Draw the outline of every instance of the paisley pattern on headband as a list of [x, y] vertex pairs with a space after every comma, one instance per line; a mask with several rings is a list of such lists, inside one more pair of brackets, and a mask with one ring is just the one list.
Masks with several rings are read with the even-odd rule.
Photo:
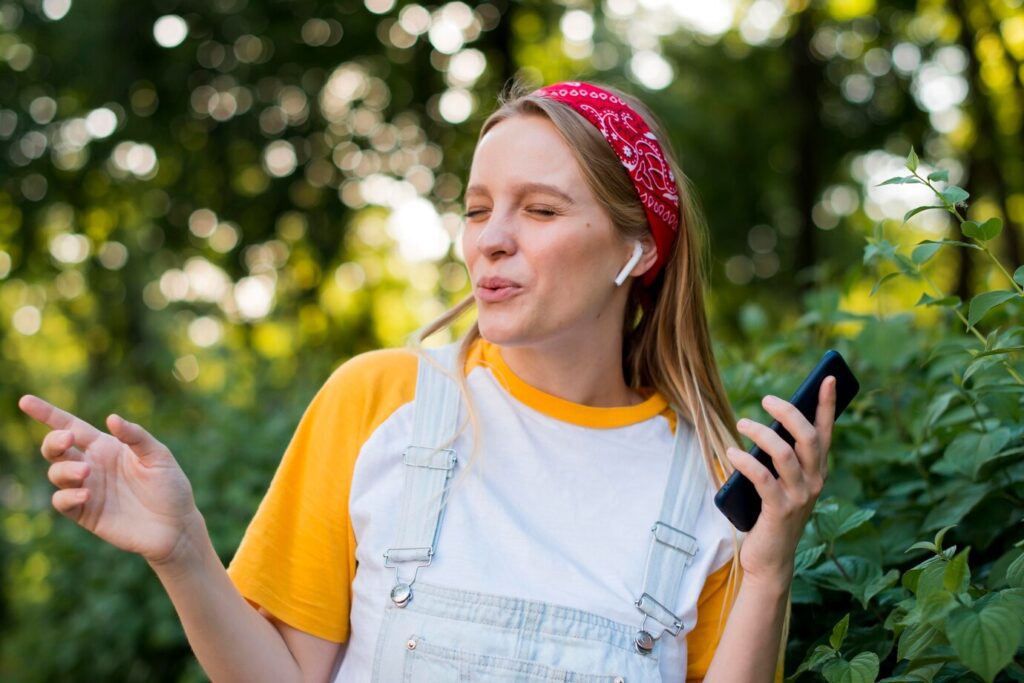
[[645, 209], [658, 251], [658, 258], [653, 267], [644, 274], [643, 282], [649, 285], [663, 265], [679, 227], [680, 206], [675, 176], [657, 139], [641, 116], [622, 99], [603, 89], [588, 83], [569, 81], [555, 84], [538, 89], [531, 94], [557, 100], [569, 105], [598, 129], [617, 155], [629, 174]]

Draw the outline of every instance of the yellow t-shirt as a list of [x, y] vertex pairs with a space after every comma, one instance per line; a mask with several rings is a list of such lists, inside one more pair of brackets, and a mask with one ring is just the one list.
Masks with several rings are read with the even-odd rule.
[[[480, 461], [472, 467], [496, 468], [493, 479], [510, 488], [504, 504], [472, 493], [472, 478], [466, 477], [466, 493], [460, 497], [457, 484], [449, 496], [434, 562], [420, 572], [430, 572], [429, 582], [571, 605], [631, 624], [637, 615], [632, 596], [612, 593], [619, 584], [637, 587], [650, 534], [634, 533], [636, 517], [647, 520], [638, 527], [646, 532], [658, 512], [672, 450], [675, 416], [662, 396], [653, 393], [640, 405], [614, 408], [587, 407], [541, 392], [515, 376], [501, 358], [499, 347], [479, 339], [473, 347], [464, 368], [482, 429]], [[347, 643], [342, 675], [357, 681], [374, 643], [387, 591], [379, 592], [382, 573], [393, 577], [393, 570], [383, 568], [382, 548], [389, 547], [403, 476], [401, 454], [409, 439], [418, 360], [410, 350], [394, 349], [359, 354], [334, 371], [308, 406], [227, 572], [243, 596], [293, 627], [330, 641]], [[733, 555], [732, 527], [717, 510], [702, 512], [696, 533], [701, 549], [685, 580], [695, 585], [683, 591], [684, 621], [696, 625], [678, 637], [676, 673], [685, 669], [685, 679], [702, 679], [713, 656], [731, 603], [727, 602]], [[586, 547], [569, 546], [582, 567], [601, 563], [600, 570], [571, 577], [572, 591], [545, 576], [546, 562], [556, 562], [567, 540], [553, 536], [550, 548], [538, 536], [558, 533], [562, 525]], [[537, 551], [502, 555], [499, 569], [489, 565], [485, 580], [480, 580], [479, 557], [487, 557], [487, 539], [479, 538], [480, 521], [494, 519], [513, 548], [538, 543]], [[569, 488], [587, 502], [615, 496], [614, 505], [585, 505], [587, 511], [553, 509]], [[561, 515], [559, 525], [531, 526], [530, 514]], [[468, 429], [454, 444], [462, 462], [472, 449]], [[531, 491], [538, 496], [538, 504], [523, 499]], [[559, 495], [544, 494], [549, 481]], [[537, 467], [545, 468], [546, 476], [536, 480]], [[549, 444], [568, 444], [550, 453]], [[672, 656], [663, 654], [662, 661], [672, 666]], [[517, 501], [510, 513], [508, 499]]]

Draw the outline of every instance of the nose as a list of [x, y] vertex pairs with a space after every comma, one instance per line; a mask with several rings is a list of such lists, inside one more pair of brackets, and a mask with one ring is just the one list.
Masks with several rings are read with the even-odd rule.
[[493, 212], [491, 217], [479, 224], [475, 242], [475, 246], [481, 254], [490, 258], [496, 258], [500, 256], [513, 254], [517, 251], [515, 218], [511, 216], [503, 216]]

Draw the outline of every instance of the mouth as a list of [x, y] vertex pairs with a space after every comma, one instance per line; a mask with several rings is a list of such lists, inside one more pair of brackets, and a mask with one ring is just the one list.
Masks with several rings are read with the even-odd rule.
[[485, 278], [478, 282], [476, 288], [476, 295], [478, 300], [488, 303], [495, 303], [506, 300], [518, 294], [523, 288], [518, 284], [510, 280], [502, 278]]

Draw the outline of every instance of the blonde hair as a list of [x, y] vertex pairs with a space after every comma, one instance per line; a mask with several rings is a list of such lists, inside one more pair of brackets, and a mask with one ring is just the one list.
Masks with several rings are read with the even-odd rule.
[[[690, 422], [698, 439], [708, 473], [718, 489], [734, 469], [724, 454], [729, 446], [739, 447], [741, 442], [735, 426], [736, 419], [718, 372], [709, 333], [704, 300], [708, 262], [707, 226], [690, 180], [685, 176], [669, 144], [665, 128], [651, 110], [640, 100], [611, 86], [589, 81], [617, 95], [639, 113], [660, 142], [676, 180], [680, 205], [680, 228], [664, 267], [649, 288], [634, 278], [629, 293], [623, 327], [623, 370], [627, 385], [634, 390], [653, 388], [660, 392], [675, 410]], [[630, 176], [598, 129], [565, 103], [530, 94], [535, 88], [514, 79], [498, 98], [498, 107], [482, 124], [477, 143], [498, 123], [516, 116], [547, 116], [575, 156], [588, 186], [624, 239], [635, 239], [649, 233], [646, 215]], [[447, 327], [474, 306], [471, 294], [413, 335], [413, 344], [421, 344], [429, 336]], [[734, 529], [734, 553], [727, 587], [728, 597], [719, 616], [720, 633], [724, 626], [724, 610], [732, 603], [738, 590], [740, 539]], [[474, 436], [470, 463], [476, 459], [479, 430], [464, 371], [455, 375], [465, 399]], [[475, 321], [460, 342], [457, 368], [464, 368], [471, 346], [482, 336]], [[783, 628], [781, 663], [789, 628], [790, 609], [788, 603]]]

